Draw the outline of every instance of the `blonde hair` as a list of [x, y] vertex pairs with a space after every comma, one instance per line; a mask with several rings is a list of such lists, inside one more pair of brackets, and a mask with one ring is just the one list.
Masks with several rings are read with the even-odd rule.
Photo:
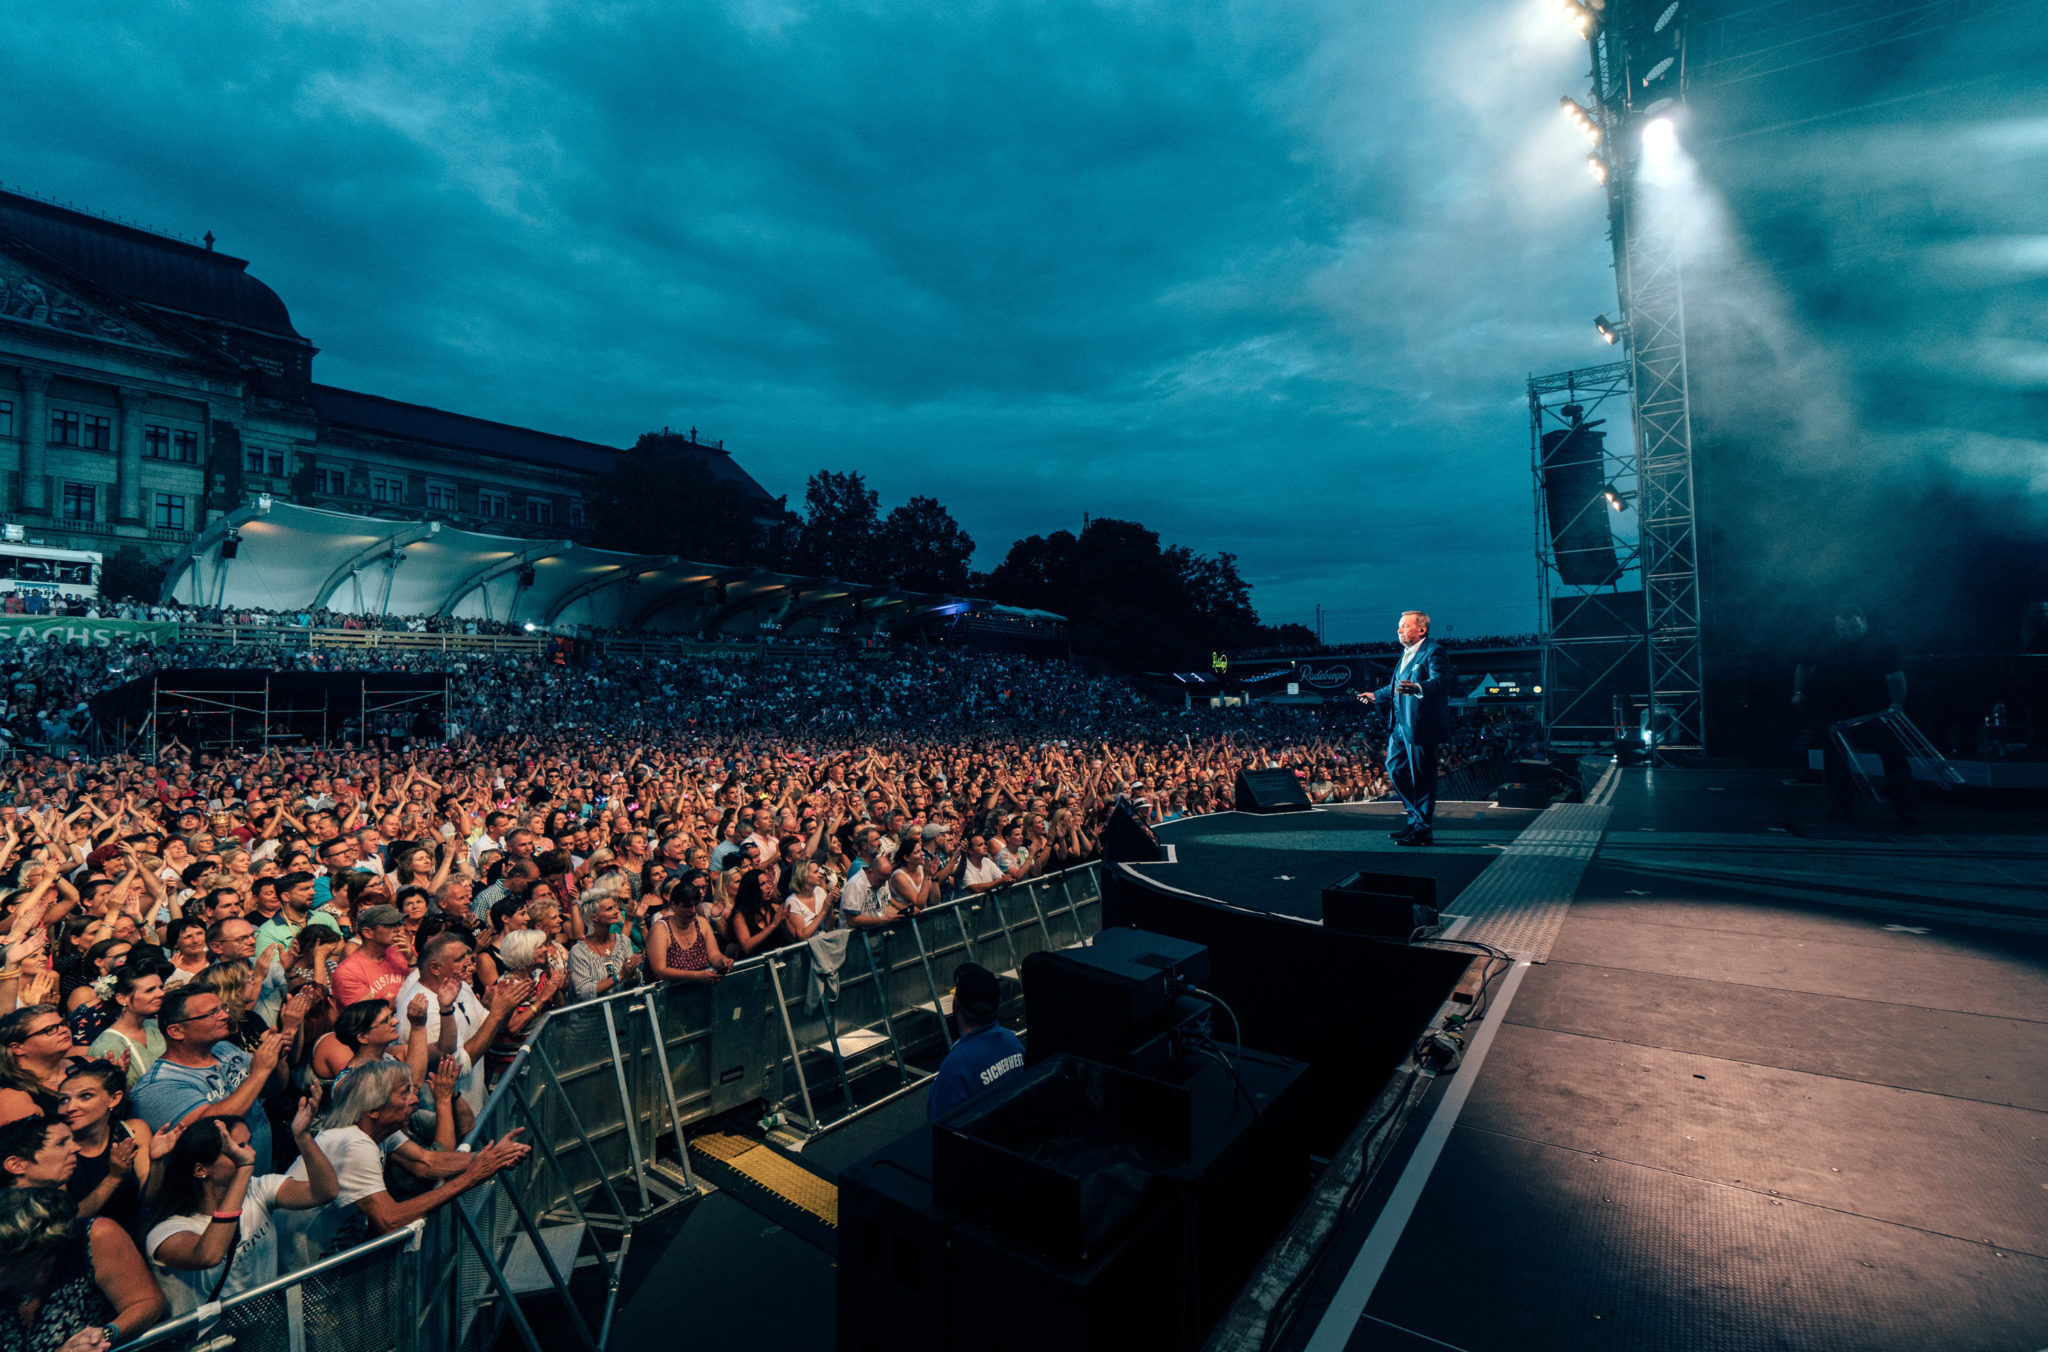
[[248, 981], [253, 969], [252, 964], [244, 959], [231, 959], [210, 964], [200, 971], [189, 984], [196, 988], [208, 990], [216, 994], [227, 1008], [232, 1020], [239, 1022], [246, 1014], [248, 1006], [244, 998]]
[[1426, 635], [1429, 631], [1431, 623], [1429, 615], [1425, 611], [1415, 610], [1405, 610], [1401, 613], [1403, 618], [1414, 616], [1420, 623], [1422, 630]]
[[43, 1256], [72, 1239], [78, 1229], [76, 1207], [61, 1186], [17, 1186], [0, 1190], [0, 1263], [11, 1263]]

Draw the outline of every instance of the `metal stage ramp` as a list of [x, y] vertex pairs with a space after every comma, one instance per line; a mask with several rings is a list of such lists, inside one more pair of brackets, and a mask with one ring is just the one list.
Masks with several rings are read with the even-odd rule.
[[2048, 1345], [2048, 856], [2035, 815], [1942, 801], [1918, 834], [1882, 827], [1821, 833], [1822, 791], [1769, 773], [1628, 770], [1617, 786], [1606, 831], [1541, 964], [1518, 966], [1461, 1070], [1439, 1082], [1323, 1272], [1285, 1346], [1323, 1352], [1387, 1349], [1867, 1352], [2030, 1352]]

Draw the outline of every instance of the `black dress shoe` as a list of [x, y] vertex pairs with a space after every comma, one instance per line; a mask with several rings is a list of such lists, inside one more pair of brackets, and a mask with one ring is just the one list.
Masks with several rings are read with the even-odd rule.
[[1433, 846], [1433, 832], [1424, 831], [1406, 834], [1398, 838], [1396, 843], [1403, 846]]
[[1414, 834], [1414, 828], [1405, 825], [1402, 829], [1388, 833], [1389, 838], [1398, 842], [1403, 841], [1410, 836]]

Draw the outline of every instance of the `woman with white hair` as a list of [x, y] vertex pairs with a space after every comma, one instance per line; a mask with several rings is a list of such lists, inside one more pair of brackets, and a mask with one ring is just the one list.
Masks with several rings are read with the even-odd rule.
[[[425, 1150], [402, 1132], [420, 1096], [404, 1063], [387, 1059], [347, 1071], [336, 1080], [330, 1105], [320, 1119], [316, 1142], [338, 1176], [338, 1193], [325, 1207], [278, 1216], [284, 1234], [280, 1250], [290, 1271], [364, 1239], [409, 1225], [527, 1155], [529, 1148], [513, 1139], [516, 1132], [467, 1154], [449, 1150]], [[418, 1177], [437, 1181], [431, 1190], [402, 1202], [393, 1199], [386, 1188], [382, 1166], [387, 1157]], [[429, 1082], [443, 1111], [454, 1092], [457, 1061], [445, 1057]], [[303, 1157], [286, 1172], [289, 1179], [306, 1179]]]
[[618, 899], [608, 891], [594, 889], [585, 893], [581, 905], [584, 936], [570, 951], [570, 974], [576, 998], [587, 999], [608, 993], [622, 984], [632, 984], [637, 978], [642, 959], [633, 949], [630, 936], [626, 935]]
[[518, 1003], [500, 1024], [486, 1051], [487, 1074], [493, 1080], [511, 1066], [538, 1017], [551, 1007], [566, 981], [547, 961], [548, 935], [542, 930], [530, 928], [510, 931], [497, 943], [502, 969], [498, 982], [529, 980], [533, 991]]

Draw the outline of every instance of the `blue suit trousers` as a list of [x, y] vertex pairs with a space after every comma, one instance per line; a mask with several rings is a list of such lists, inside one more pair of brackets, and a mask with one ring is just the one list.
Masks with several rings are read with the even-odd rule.
[[1406, 811], [1409, 828], [1419, 832], [1432, 832], [1436, 793], [1438, 747], [1431, 745], [1419, 745], [1397, 724], [1393, 730], [1386, 747], [1386, 762], [1389, 778]]

